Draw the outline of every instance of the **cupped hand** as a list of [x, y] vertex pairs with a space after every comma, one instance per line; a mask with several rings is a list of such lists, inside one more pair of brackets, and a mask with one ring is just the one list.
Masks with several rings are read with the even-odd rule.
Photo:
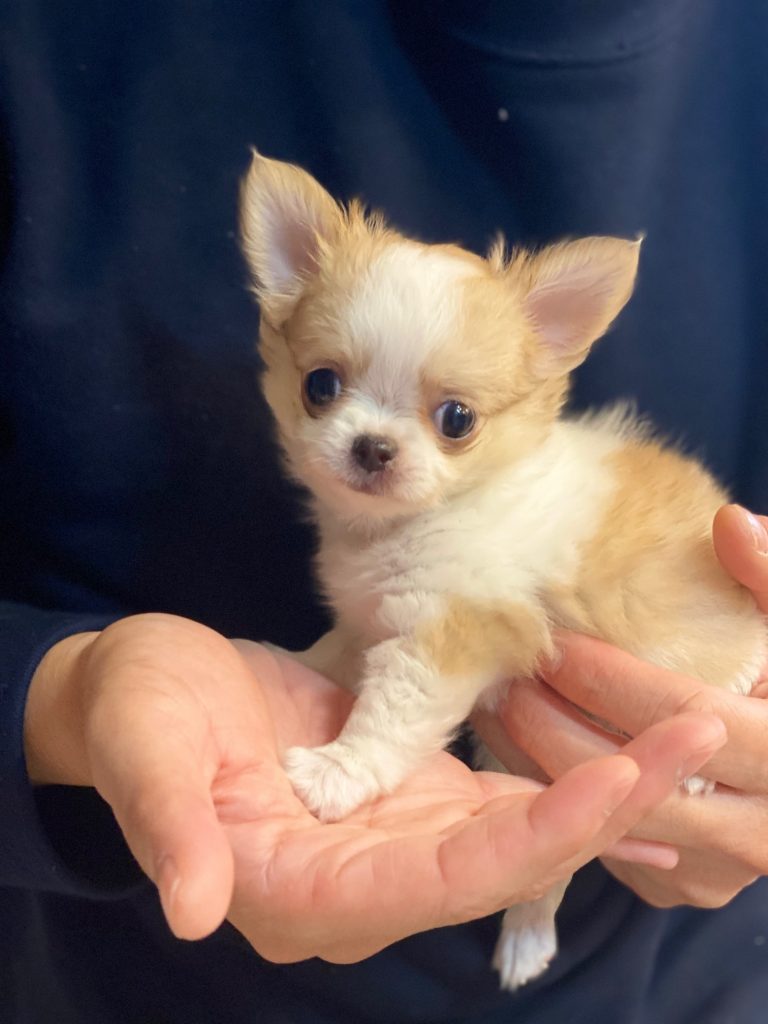
[[726, 739], [721, 721], [711, 715], [689, 714], [659, 723], [615, 754], [577, 766], [548, 788], [500, 774], [472, 772], [446, 752], [433, 757], [398, 792], [336, 824], [319, 824], [296, 798], [280, 765], [281, 752], [290, 745], [323, 743], [337, 734], [350, 707], [350, 696], [286, 656], [246, 642], [232, 642], [189, 620], [154, 614], [122, 620], [100, 634], [72, 637], [51, 649], [34, 676], [27, 711], [26, 746], [30, 777], [40, 782], [94, 785], [111, 806], [136, 858], [157, 885], [168, 922], [178, 937], [195, 938], [209, 934], [227, 916], [263, 956], [281, 962], [316, 956], [339, 962], [361, 959], [395, 940], [422, 930], [479, 917], [540, 892], [610, 846], [670, 795], [680, 774], [697, 770]]
[[[702, 907], [722, 906], [759, 876], [768, 874], [768, 705], [764, 699], [766, 683], [758, 684], [751, 696], [739, 696], [676, 673], [650, 666], [600, 641], [564, 633], [558, 637], [558, 664], [543, 669], [542, 680], [517, 684], [500, 714], [501, 722], [488, 723], [496, 753], [503, 761], [509, 737], [553, 779], [584, 761], [623, 750], [624, 740], [599, 728], [577, 711], [581, 707], [631, 736], [683, 712], [704, 711], [716, 714], [725, 724], [729, 740], [706, 766], [704, 774], [718, 783], [713, 794], [691, 797], [677, 791], [629, 833], [634, 839], [670, 845], [666, 871], [650, 864], [604, 860], [611, 871], [648, 902], [661, 907], [684, 903]], [[752, 591], [759, 606], [768, 615], [768, 518], [751, 514], [735, 505], [720, 509], [713, 526], [713, 541], [722, 566]]]

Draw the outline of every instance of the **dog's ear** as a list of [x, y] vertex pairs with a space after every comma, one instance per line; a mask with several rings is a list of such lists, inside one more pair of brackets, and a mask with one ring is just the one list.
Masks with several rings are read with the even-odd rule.
[[568, 373], [584, 360], [593, 342], [604, 334], [630, 297], [636, 277], [641, 241], [632, 242], [612, 237], [595, 237], [554, 245], [526, 258], [522, 267], [523, 309], [534, 330], [537, 348], [533, 363], [541, 377]]
[[243, 250], [254, 278], [255, 288], [263, 314], [276, 327], [289, 316], [308, 277], [315, 271], [321, 245], [335, 236], [343, 222], [340, 208], [314, 178], [295, 165], [265, 158], [254, 150], [250, 168], [240, 188], [240, 231]]

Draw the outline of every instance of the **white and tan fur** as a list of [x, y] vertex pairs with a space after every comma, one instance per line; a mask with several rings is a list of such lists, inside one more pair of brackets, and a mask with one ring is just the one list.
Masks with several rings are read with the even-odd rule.
[[[442, 748], [478, 702], [493, 702], [501, 683], [530, 674], [552, 650], [552, 629], [560, 626], [601, 637], [648, 660], [745, 693], [755, 683], [765, 655], [765, 628], [750, 595], [720, 570], [710, 539], [712, 517], [725, 495], [698, 463], [662, 447], [623, 410], [566, 419], [561, 413], [570, 374], [610, 325], [632, 293], [640, 244], [609, 238], [585, 239], [507, 258], [497, 244], [486, 260], [454, 246], [427, 246], [404, 237], [354, 205], [344, 210], [303, 170], [255, 155], [241, 197], [242, 236], [261, 307], [265, 394], [273, 410], [290, 472], [308, 488], [320, 538], [318, 568], [323, 590], [335, 613], [335, 629], [303, 656], [305, 661], [359, 694], [340, 737], [321, 748], [288, 750], [284, 763], [297, 793], [324, 820], [341, 819], [362, 803], [392, 791], [427, 755]], [[555, 951], [554, 913], [564, 889], [558, 887], [539, 901], [508, 910], [494, 960], [505, 986], [513, 988], [540, 974]], [[476, 426], [464, 440], [448, 440], [435, 427], [434, 412], [448, 399], [458, 399], [476, 413]], [[338, 397], [321, 410], [310, 408], [302, 394], [307, 373], [322, 367], [334, 368], [343, 385]], [[360, 435], [383, 437], [397, 446], [396, 456], [376, 473], [360, 468], [350, 453]]]

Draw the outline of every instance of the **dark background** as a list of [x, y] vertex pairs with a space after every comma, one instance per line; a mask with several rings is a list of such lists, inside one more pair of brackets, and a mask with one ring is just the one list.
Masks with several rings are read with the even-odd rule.
[[[427, 240], [456, 240], [481, 251], [499, 228], [515, 243], [540, 243], [572, 234], [646, 232], [638, 291], [619, 323], [578, 375], [573, 399], [578, 407], [631, 395], [665, 432], [701, 454], [744, 502], [768, 512], [766, 264], [768, 153], [768, 6], [761, 0], [304, 0], [139, 0], [132, 2], [6, 0], [0, 7], [0, 580], [1, 699], [24, 682], [10, 668], [47, 608], [55, 625], [66, 612], [104, 616], [151, 609], [179, 612], [233, 633], [303, 647], [323, 626], [308, 570], [311, 537], [276, 463], [254, 355], [257, 321], [236, 239], [236, 191], [253, 143], [268, 155], [301, 162], [338, 196], [361, 195], [405, 230]], [[360, 965], [341, 968], [315, 962], [290, 968], [263, 964], [229, 929], [196, 946], [170, 940], [151, 892], [116, 896], [121, 856], [104, 840], [87, 854], [77, 836], [99, 834], [94, 804], [53, 802], [50, 833], [81, 875], [79, 891], [43, 843], [11, 863], [5, 851], [26, 829], [0, 757], [0, 869], [15, 888], [0, 889], [0, 1020], [15, 1024], [206, 1024], [468, 1020], [592, 1024], [758, 1024], [767, 1002], [765, 948], [754, 942], [768, 919], [765, 886], [759, 884], [721, 913], [651, 911], [594, 865], [572, 886], [561, 917], [563, 952], [553, 972], [515, 998], [498, 996], [488, 963], [496, 921], [416, 937]], [[18, 740], [14, 714], [0, 721], [0, 748]]]

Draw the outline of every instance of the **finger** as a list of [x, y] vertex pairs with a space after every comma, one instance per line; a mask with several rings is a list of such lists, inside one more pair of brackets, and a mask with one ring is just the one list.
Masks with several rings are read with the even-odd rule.
[[674, 869], [679, 862], [680, 855], [678, 849], [664, 842], [642, 840], [628, 837], [624, 837], [606, 849], [603, 855], [624, 863], [642, 865], [668, 871]]
[[131, 745], [116, 742], [113, 751], [117, 760], [104, 759], [95, 771], [95, 781], [100, 792], [111, 806], [131, 850], [142, 868], [157, 886], [164, 913], [171, 929], [178, 938], [197, 939], [208, 935], [220, 925], [226, 915], [232, 893], [234, 869], [231, 849], [217, 817], [211, 793], [211, 781], [201, 768], [199, 757], [191, 746], [167, 733], [167, 722], [166, 731], [133, 729]]
[[[594, 842], [601, 850], [593, 852], [593, 856], [632, 830], [634, 826], [662, 804], [672, 793], [676, 793], [681, 779], [699, 770], [728, 739], [722, 722], [712, 715], [686, 714], [659, 723], [622, 747], [622, 756], [631, 756], [640, 769], [641, 774], [630, 796], [618, 809]], [[573, 870], [586, 861], [576, 861]]]
[[[632, 840], [622, 840], [617, 850], [610, 851], [611, 856], [620, 856], [622, 860], [666, 868], [674, 866], [675, 850], [682, 847], [692, 847], [713, 853], [720, 853], [743, 862], [761, 873], [768, 872], [768, 852], [765, 840], [768, 815], [768, 799], [722, 789], [702, 797], [690, 796], [677, 789], [661, 805], [632, 829]], [[508, 717], [507, 725], [514, 741], [540, 762], [550, 777], [558, 777], [575, 765], [591, 757], [603, 756], [612, 751], [632, 752], [632, 747], [583, 718], [577, 711], [542, 684], [535, 681], [527, 681], [516, 687], [515, 714]], [[644, 841], [638, 848], [634, 847], [635, 839]]]
[[545, 683], [532, 678], [515, 682], [506, 701], [502, 704], [492, 722], [482, 722], [483, 737], [503, 763], [514, 765], [517, 749], [521, 750], [530, 761], [538, 765], [548, 778], [557, 778], [576, 765], [591, 758], [618, 753], [625, 741], [618, 735], [609, 733], [595, 722], [590, 720], [574, 705], [565, 700]]
[[[548, 684], [563, 697], [597, 717], [612, 723], [629, 735], [636, 735], [652, 724], [687, 711], [711, 712], [724, 721], [730, 742], [716, 754], [707, 769], [708, 775], [734, 788], [749, 792], [768, 792], [768, 760], [762, 756], [768, 721], [768, 704], [763, 700], [742, 696], [711, 686], [677, 673], [648, 664], [599, 640], [575, 634], [559, 633], [557, 639], [560, 656], [558, 663], [542, 666], [541, 675]], [[500, 711], [506, 724], [514, 713], [511, 695]]]
[[[622, 755], [596, 759], [577, 766], [533, 800], [529, 806], [526, 831], [519, 827], [512, 837], [505, 834], [503, 816], [499, 812], [486, 819], [479, 818], [445, 843], [442, 866], [451, 887], [459, 885], [467, 863], [478, 865], [478, 874], [488, 881], [498, 872], [502, 890], [513, 877], [519, 894], [537, 893], [558, 878], [565, 877], [612, 844], [674, 789], [680, 772], [692, 765], [699, 766], [725, 738], [722, 724], [707, 716], [691, 716], [658, 725], [635, 742], [633, 762], [642, 770], [625, 798], [621, 799], [619, 781], [613, 800], [608, 790], [611, 772], [626, 758]], [[475, 829], [481, 836], [482, 855], [468, 846], [476, 839]], [[507, 890], [499, 894], [503, 901], [513, 895]]]
[[[632, 839], [623, 839], [609, 855], [630, 862], [667, 869], [676, 865], [678, 847], [690, 846], [709, 851], [725, 851], [753, 864], [764, 864], [768, 871], [768, 856], [762, 853], [768, 802], [726, 790], [698, 798], [676, 790], [650, 815], [638, 823], [632, 831]], [[528, 755], [540, 762], [549, 776], [555, 778], [585, 760], [621, 750], [626, 753], [625, 740], [609, 734], [585, 718], [571, 705], [562, 700], [545, 685], [532, 679], [516, 686], [515, 714], [507, 714], [505, 722], [514, 744], [523, 747]]]
[[[746, 866], [745, 870], [768, 874], [768, 846], [766, 840], [768, 813], [768, 799], [723, 789], [701, 797], [688, 795], [676, 788], [663, 803], [633, 828], [631, 840], [622, 840], [617, 849], [609, 851], [611, 856], [620, 856], [622, 860], [665, 868], [673, 867], [677, 849], [687, 847], [723, 855]], [[517, 688], [516, 714], [509, 719], [509, 728], [514, 740], [540, 761], [550, 777], [557, 777], [573, 766], [590, 757], [603, 756], [612, 750], [632, 753], [632, 747], [586, 720], [574, 709], [541, 683], [527, 681]], [[632, 844], [637, 840], [643, 841], [637, 849]]]
[[768, 818], [768, 800], [764, 797], [748, 797], [725, 789], [706, 795], [692, 796], [682, 793], [675, 793], [654, 813], [638, 823], [632, 831], [633, 837], [644, 839], [660, 839], [681, 849], [689, 847], [710, 855], [715, 854], [724, 856], [760, 874], [768, 874], [768, 850], [766, 822]]
[[604, 864], [612, 874], [653, 906], [663, 908], [684, 905], [712, 909], [723, 906], [759, 876], [753, 870], [727, 857], [709, 854], [704, 859], [699, 851], [683, 849], [680, 853], [680, 861], [677, 867], [667, 872], [661, 873], [651, 871], [639, 873], [630, 866], [605, 857]]
[[731, 576], [752, 591], [761, 610], [768, 613], [768, 528], [768, 518], [755, 515], [738, 505], [728, 505], [720, 509], [715, 517], [713, 527], [713, 541], [716, 553], [722, 565]]
[[[581, 762], [620, 751], [625, 741], [606, 733], [564, 701], [546, 685], [532, 679], [515, 683], [514, 714], [508, 716], [508, 731], [498, 714], [480, 711], [473, 716], [473, 726], [496, 757], [513, 773], [524, 771], [537, 777], [557, 778]], [[667, 870], [675, 866], [678, 859], [677, 851], [666, 843], [625, 838], [611, 848], [611, 855], [617, 859]]]
[[113, 809], [129, 845], [143, 868], [157, 885], [164, 913], [171, 930], [178, 938], [199, 939], [213, 932], [225, 918], [231, 897], [234, 875], [232, 852], [217, 818], [210, 795], [177, 766], [173, 772], [149, 773], [134, 780], [135, 793], [131, 795], [119, 794], [112, 801]]

